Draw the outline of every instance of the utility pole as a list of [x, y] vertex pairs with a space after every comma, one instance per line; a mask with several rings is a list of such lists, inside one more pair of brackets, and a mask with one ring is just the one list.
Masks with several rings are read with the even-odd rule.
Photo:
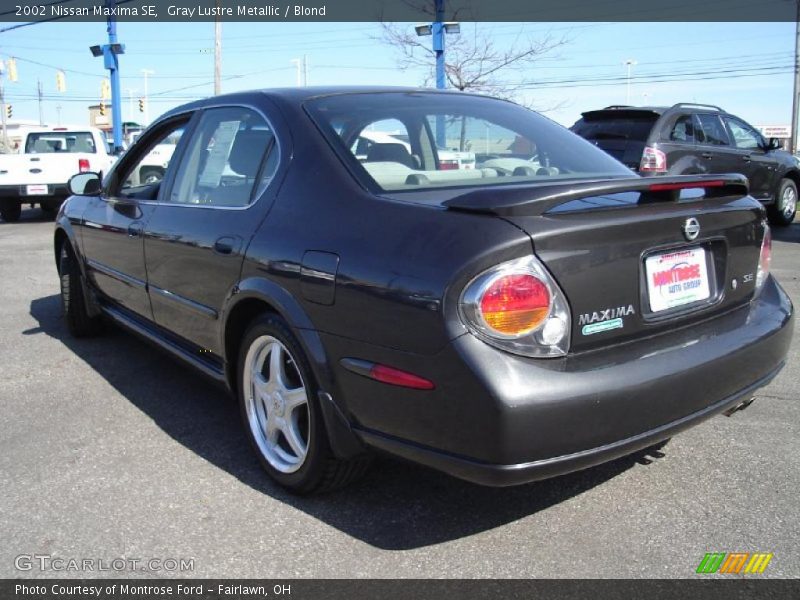
[[796, 16], [795, 23], [796, 27], [795, 38], [794, 61], [794, 82], [792, 108], [791, 133], [791, 152], [797, 152], [798, 148], [798, 110], [800, 109], [798, 96], [800, 92], [800, 0], [796, 1]]
[[[222, 26], [219, 13], [221, 12], [217, 9], [215, 17], [215, 27], [214, 32], [215, 36], [214, 49], [214, 94], [217, 95], [221, 94], [221, 44]], [[221, 0], [216, 0], [216, 6], [219, 10]]]
[[153, 70], [145, 69], [141, 70], [144, 80], [144, 124], [145, 126], [149, 124], [149, 108], [148, 85], [148, 75], [151, 75], [155, 73]]
[[39, 125], [42, 126], [44, 125], [43, 108], [43, 92], [41, 80], [37, 79], [38, 106], [39, 112]]
[[306, 88], [309, 84], [308, 79], [308, 58], [306, 54], [304, 54], [303, 57], [303, 83]]
[[5, 65], [0, 60], [0, 111], [2, 111], [2, 137], [3, 151], [7, 151], [9, 144], [8, 145], [7, 126], [7, 112], [3, 79], [5, 75]]
[[291, 63], [295, 65], [296, 69], [296, 87], [302, 87], [303, 67], [303, 63], [302, 59], [297, 58], [295, 59], [291, 59]]
[[57, 125], [60, 126], [61, 124], [61, 113], [62, 107], [61, 105], [57, 105], [56, 107], [57, 115]]
[[626, 84], [626, 105], [630, 105], [630, 93], [631, 77], [631, 73], [632, 67], [638, 63], [632, 59], [627, 59], [623, 64], [627, 67]]

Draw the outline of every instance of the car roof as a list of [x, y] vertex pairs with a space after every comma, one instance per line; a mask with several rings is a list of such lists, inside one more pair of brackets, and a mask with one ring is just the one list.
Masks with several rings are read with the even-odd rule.
[[724, 110], [716, 106], [693, 103], [679, 103], [669, 106], [641, 106], [619, 105], [613, 105], [598, 109], [583, 112], [582, 116], [590, 115], [594, 116], [606, 113], [627, 113], [638, 112], [655, 114], [660, 116], [669, 111], [687, 111], [704, 113], [723, 114], [728, 114]]

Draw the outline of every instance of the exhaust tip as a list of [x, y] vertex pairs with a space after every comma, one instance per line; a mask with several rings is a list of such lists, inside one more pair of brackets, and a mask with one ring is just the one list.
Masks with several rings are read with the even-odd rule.
[[731, 417], [735, 413], [743, 410], [747, 408], [755, 401], [756, 397], [752, 397], [741, 402], [726, 410], [723, 414], [728, 417]]

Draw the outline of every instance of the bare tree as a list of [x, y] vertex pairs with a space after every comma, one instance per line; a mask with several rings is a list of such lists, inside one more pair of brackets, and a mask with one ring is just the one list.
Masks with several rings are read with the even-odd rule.
[[[519, 94], [525, 86], [530, 86], [529, 78], [536, 62], [552, 55], [560, 47], [568, 43], [568, 39], [547, 34], [537, 40], [525, 35], [521, 29], [510, 43], [499, 45], [494, 37], [480, 30], [484, 25], [461, 23], [461, 34], [446, 36], [445, 75], [450, 87], [463, 91], [481, 92], [519, 101]], [[382, 23], [382, 41], [396, 48], [399, 55], [398, 66], [401, 70], [424, 68], [427, 74], [424, 84], [428, 86], [434, 77], [435, 56], [428, 37], [418, 37], [413, 27], [395, 23]], [[516, 75], [511, 81], [507, 77], [511, 72]]]

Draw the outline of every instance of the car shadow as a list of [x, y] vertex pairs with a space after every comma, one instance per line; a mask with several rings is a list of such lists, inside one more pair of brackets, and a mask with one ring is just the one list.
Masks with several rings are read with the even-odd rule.
[[796, 220], [793, 224], [787, 227], [772, 227], [771, 230], [774, 241], [789, 242], [800, 243], [800, 221]]
[[612, 478], [637, 464], [649, 464], [652, 456], [664, 456], [659, 451], [644, 452], [580, 472], [541, 482], [509, 488], [488, 488], [467, 483], [423, 467], [380, 456], [376, 467], [362, 480], [340, 491], [314, 497], [299, 497], [290, 494], [271, 481], [263, 471], [245, 439], [236, 405], [221, 389], [211, 385], [200, 375], [174, 360], [164, 360], [164, 354], [138, 338], [111, 326], [97, 339], [77, 339], [70, 336], [61, 318], [59, 296], [53, 295], [33, 300], [29, 311], [39, 326], [24, 331], [22, 335], [47, 335], [62, 343], [108, 381], [125, 398], [148, 416], [168, 435], [195, 453], [254, 489], [306, 513], [361, 541], [382, 549], [403, 550], [431, 545], [468, 536], [518, 520], [574, 497]]

